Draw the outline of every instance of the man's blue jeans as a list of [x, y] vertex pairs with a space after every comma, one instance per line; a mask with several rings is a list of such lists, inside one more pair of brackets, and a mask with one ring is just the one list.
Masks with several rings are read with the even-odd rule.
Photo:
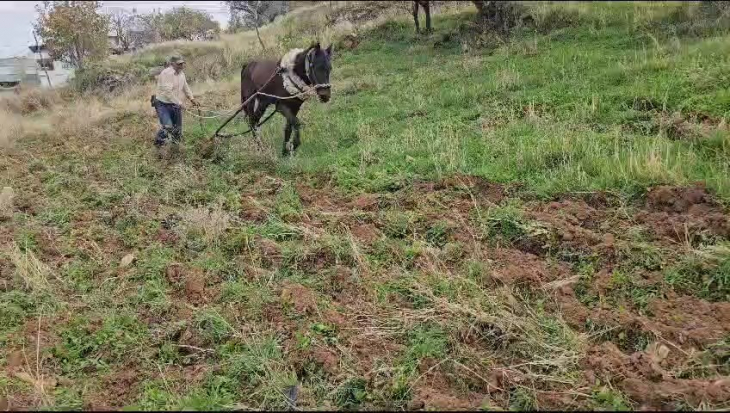
[[162, 146], [170, 137], [174, 143], [179, 143], [181, 139], [182, 125], [182, 112], [180, 106], [170, 103], [166, 103], [156, 100], [155, 103], [155, 107], [161, 127], [156, 136], [155, 143], [156, 146]]

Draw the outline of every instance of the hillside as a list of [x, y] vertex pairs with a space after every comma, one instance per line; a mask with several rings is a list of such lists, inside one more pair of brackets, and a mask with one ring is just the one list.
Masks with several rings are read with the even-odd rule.
[[[701, 3], [524, 3], [535, 24], [515, 30], [508, 40], [475, 33], [472, 3], [442, 4], [434, 13], [434, 34], [416, 37], [407, 3], [324, 2], [299, 8], [261, 31], [268, 51], [261, 53], [255, 33], [227, 35], [217, 42], [162, 44], [92, 69], [71, 90], [58, 93], [29, 92], [0, 102], [0, 186], [11, 187], [15, 196], [0, 195], [0, 402], [16, 409], [286, 409], [294, 402], [297, 409], [730, 409], [730, 162], [730, 63], [730, 25], [721, 12]], [[200, 155], [202, 146], [221, 121], [185, 114], [185, 153], [179, 161], [157, 161], [151, 146], [157, 123], [149, 104], [151, 70], [175, 49], [183, 54], [206, 117], [225, 113], [239, 103], [239, 66], [255, 56], [275, 56], [316, 39], [335, 43], [332, 100], [326, 104], [310, 101], [302, 107], [302, 145], [294, 159], [280, 158], [284, 122], [279, 115], [262, 128], [263, 152], [246, 137], [222, 143], [212, 160]], [[345, 35], [356, 35], [357, 44], [349, 47]], [[230, 128], [244, 130], [243, 119]]]

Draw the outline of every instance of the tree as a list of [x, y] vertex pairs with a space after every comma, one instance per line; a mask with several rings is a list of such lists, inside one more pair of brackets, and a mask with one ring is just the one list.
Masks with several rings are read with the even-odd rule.
[[100, 59], [108, 55], [108, 40], [109, 18], [99, 13], [99, 3], [95, 1], [78, 1], [52, 2], [46, 1], [41, 5], [35, 7], [39, 15], [34, 27], [54, 57], [65, 60], [79, 69], [83, 69], [86, 62]]
[[159, 42], [163, 39], [161, 35], [163, 15], [159, 12], [152, 12], [154, 13], [140, 15], [136, 16], [134, 22], [141, 30], [132, 32], [132, 42], [138, 44], [146, 44]]
[[216, 36], [220, 31], [219, 25], [208, 13], [184, 7], [177, 7], [168, 12], [163, 14], [159, 22], [160, 26], [160, 30], [163, 40], [171, 40], [182, 39], [193, 40], [207, 38], [212, 31]]
[[118, 44], [117, 44], [121, 51], [128, 51], [132, 43], [131, 27], [134, 19], [134, 17], [126, 11], [122, 9], [116, 9], [110, 13], [110, 23], [112, 31], [117, 38]]
[[226, 32], [231, 33], [235, 33], [244, 28], [245, 28], [245, 24], [241, 15], [241, 13], [237, 12], [229, 12], [229, 19], [227, 25]]
[[255, 0], [253, 1], [224, 1], [228, 6], [231, 17], [231, 21], [238, 22], [244, 27], [255, 29], [259, 41], [263, 49], [267, 50], [260, 36], [259, 27], [271, 22], [278, 16], [289, 12], [289, 1], [267, 1]]

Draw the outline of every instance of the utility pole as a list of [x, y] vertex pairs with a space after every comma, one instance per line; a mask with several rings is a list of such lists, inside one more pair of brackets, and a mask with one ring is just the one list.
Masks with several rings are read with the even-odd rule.
[[40, 46], [37, 37], [36, 32], [34, 29], [33, 34], [36, 46], [36, 51], [38, 55], [39, 59], [39, 63], [43, 69], [44, 71], [50, 88], [53, 89], [49, 75], [45, 65], [43, 65], [43, 58], [40, 50]]

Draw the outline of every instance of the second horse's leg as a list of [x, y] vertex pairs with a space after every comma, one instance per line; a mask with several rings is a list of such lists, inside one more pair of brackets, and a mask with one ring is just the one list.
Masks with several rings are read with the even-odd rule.
[[425, 1], [423, 5], [424, 13], [425, 11], [426, 21], [426, 32], [430, 34], [433, 31], [432, 28], [431, 22], [430, 7], [429, 1]]
[[420, 33], [419, 20], [418, 11], [419, 5], [418, 1], [413, 1], [413, 16], [415, 25], [416, 33], [418, 34]]

